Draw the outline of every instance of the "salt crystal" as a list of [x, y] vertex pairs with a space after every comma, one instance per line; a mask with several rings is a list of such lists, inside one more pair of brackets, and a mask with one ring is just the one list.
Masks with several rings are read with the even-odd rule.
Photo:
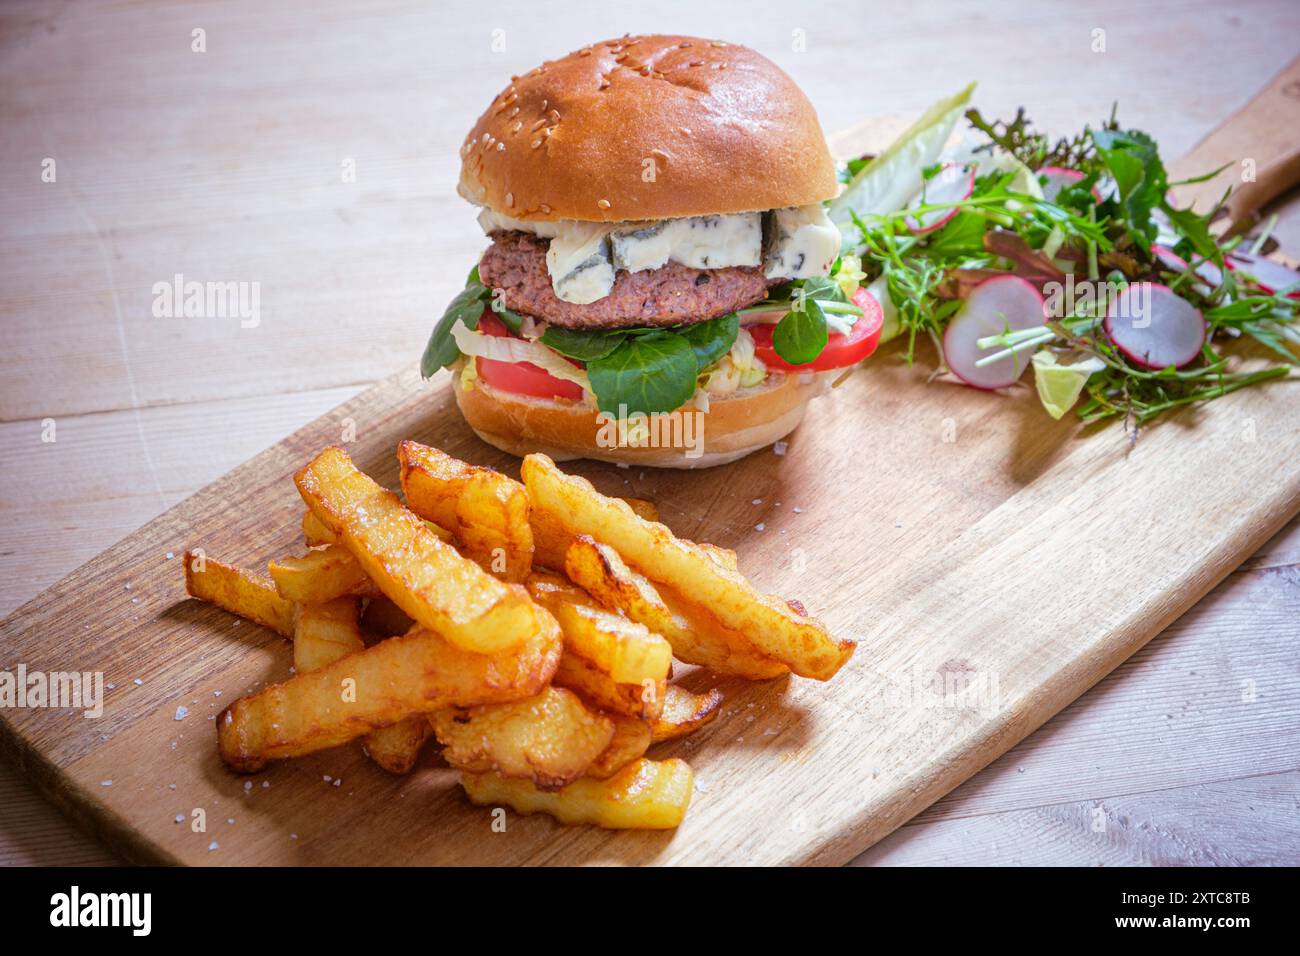
[[765, 523], [761, 522], [754, 526], [756, 531], [761, 532], [765, 530]]
[[113, 782], [111, 779], [101, 780], [100, 786], [104, 787], [108, 787], [112, 786]]
[[217, 841], [212, 841], [208, 847], [209, 852], [219, 849], [219, 845]]
[[188, 709], [183, 705], [179, 705], [176, 710], [174, 720], [179, 721], [183, 720], [188, 714]]
[[774, 443], [773, 448], [773, 453], [779, 456], [784, 456], [788, 449], [788, 442], [782, 440]]

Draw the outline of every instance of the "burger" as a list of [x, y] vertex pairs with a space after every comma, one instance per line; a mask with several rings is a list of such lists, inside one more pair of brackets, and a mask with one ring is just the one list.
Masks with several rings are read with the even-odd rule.
[[426, 377], [448, 367], [460, 411], [482, 440], [515, 455], [541, 451], [558, 460], [582, 457], [661, 467], [695, 467], [725, 463], [778, 441], [797, 427], [810, 400], [874, 348], [880, 329], [879, 307], [856, 285], [861, 271], [840, 257], [841, 235], [824, 206], [839, 191], [839, 180], [813, 107], [791, 78], [770, 61], [744, 46], [686, 36], [624, 36], [594, 44], [514, 78], [480, 117], [462, 145], [458, 194], [479, 208], [478, 223], [491, 242], [433, 331], [421, 368]]

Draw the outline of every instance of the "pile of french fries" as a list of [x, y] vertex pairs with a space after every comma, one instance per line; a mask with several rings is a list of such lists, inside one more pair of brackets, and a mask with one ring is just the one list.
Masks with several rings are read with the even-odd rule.
[[829, 680], [853, 653], [854, 642], [834, 638], [796, 604], [758, 593], [738, 572], [734, 552], [677, 538], [658, 518], [652, 502], [601, 496], [588, 481], [562, 472], [543, 454], [525, 458], [521, 482], [407, 440], [398, 448], [404, 502], [357, 469], [343, 450], [328, 447], [293, 477], [307, 508], [301, 524], [308, 551], [270, 563], [268, 578], [215, 560], [197, 550], [185, 554], [187, 592], [292, 639], [295, 675], [232, 703], [217, 718], [219, 756], [233, 772], [256, 772], [269, 763], [362, 739], [369, 758], [390, 773], [409, 773], [432, 735], [472, 802], [609, 828], [673, 828], [681, 822], [693, 792], [692, 770], [682, 759], [648, 760], [652, 745], [688, 735], [716, 718], [723, 698], [717, 689], [697, 695], [671, 682], [674, 658], [718, 673], [763, 681], [787, 673]]

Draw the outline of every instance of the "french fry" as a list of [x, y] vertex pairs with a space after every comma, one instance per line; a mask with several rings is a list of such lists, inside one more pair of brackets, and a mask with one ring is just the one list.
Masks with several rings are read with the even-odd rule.
[[272, 561], [268, 566], [268, 570], [279, 594], [290, 601], [303, 604], [328, 602], [343, 596], [378, 593], [353, 555], [341, 545], [327, 544], [300, 556], [291, 556]]
[[[534, 540], [534, 563], [556, 571], [563, 570], [566, 552], [575, 535], [564, 527], [562, 523], [548, 513], [540, 513], [534, 509], [529, 511]], [[622, 500], [637, 514], [649, 521], [658, 521], [658, 510], [654, 503], [646, 499], [627, 498]]]
[[230, 704], [218, 717], [218, 746], [222, 760], [232, 771], [255, 772], [271, 760], [301, 755], [338, 745], [408, 717], [454, 706], [469, 707], [527, 697], [542, 690], [555, 671], [563, 646], [561, 631], [550, 616], [541, 611], [537, 627], [517, 649], [488, 655], [463, 650], [435, 633], [417, 627], [404, 636], [390, 638], [315, 671], [301, 674]]
[[[324, 604], [300, 605], [296, 614], [294, 637], [294, 663], [296, 671], [304, 673], [320, 669], [364, 648], [358, 623], [356, 598], [339, 598]], [[391, 773], [404, 774], [412, 768], [425, 741], [431, 732], [426, 717], [419, 716], [404, 719], [395, 724], [372, 731], [364, 740], [364, 749], [374, 762]]]
[[664, 583], [690, 596], [726, 627], [742, 636], [761, 653], [780, 661], [800, 676], [824, 680], [833, 676], [851, 656], [856, 646], [852, 640], [834, 638], [813, 619], [797, 615], [784, 600], [759, 593], [738, 573], [727, 568], [692, 543], [678, 538], [665, 526], [640, 518], [625, 503], [599, 494], [587, 480], [562, 473], [545, 455], [533, 454], [525, 457], [521, 471], [535, 512], [551, 515], [571, 534], [585, 533], [613, 547], [627, 563], [657, 583]]
[[505, 580], [521, 583], [532, 568], [534, 546], [527, 494], [521, 484], [491, 469], [467, 464], [439, 450], [411, 441], [402, 441], [398, 451], [402, 486], [409, 508], [422, 517], [450, 530], [468, 556]]
[[294, 667], [297, 672], [305, 673], [317, 670], [365, 648], [358, 625], [358, 603], [356, 599], [344, 597], [323, 603], [299, 605], [295, 617], [293, 640]]
[[543, 812], [566, 824], [591, 824], [610, 829], [673, 829], [682, 821], [693, 792], [693, 775], [688, 764], [678, 759], [657, 762], [643, 758], [630, 764], [608, 779], [583, 778], [556, 792], [541, 791], [526, 780], [504, 778], [494, 774], [462, 773], [461, 783], [471, 801], [482, 806], [507, 805], [524, 814]]
[[597, 542], [588, 535], [576, 535], [566, 554], [564, 569], [569, 578], [607, 608], [618, 611], [664, 637], [672, 646], [673, 655], [683, 661], [707, 667], [719, 673], [741, 676], [754, 680], [769, 679], [788, 672], [786, 665], [758, 653], [745, 639], [731, 639], [724, 629], [673, 610], [650, 581], [628, 567], [612, 547]]
[[415, 621], [463, 649], [489, 655], [515, 646], [538, 629], [537, 609], [522, 586], [502, 583], [438, 538], [415, 514], [405, 508], [394, 495], [357, 470], [344, 451], [329, 447], [294, 476], [300, 493], [312, 512], [337, 535], [379, 589]]
[[566, 648], [592, 663], [618, 683], [638, 684], [666, 679], [671, 666], [672, 648], [662, 636], [652, 633], [643, 625], [601, 608], [579, 589], [557, 577], [547, 574], [534, 574], [529, 578], [528, 589], [533, 598], [554, 615], [564, 633]]
[[719, 713], [723, 697], [719, 689], [713, 688], [706, 694], [695, 694], [677, 685], [668, 685], [661, 715], [649, 724], [652, 735], [652, 741], [656, 743], [689, 735], [712, 721]]
[[665, 680], [651, 681], [642, 684], [618, 683], [593, 664], [566, 649], [562, 655], [552, 680], [555, 685], [573, 690], [603, 710], [647, 721], [655, 719], [661, 713], [667, 685]]
[[[317, 547], [321, 545], [338, 543], [338, 536], [316, 517], [309, 509], [304, 514], [302, 521], [302, 528], [306, 544], [310, 547]], [[452, 542], [452, 536], [447, 530], [430, 521], [425, 521], [426, 526], [442, 540]]]
[[302, 521], [302, 529], [305, 541], [308, 547], [317, 547], [321, 545], [337, 543], [337, 536], [309, 510], [304, 513]]
[[187, 593], [193, 597], [218, 606], [239, 616], [264, 626], [285, 637], [293, 637], [294, 604], [281, 597], [272, 581], [261, 576], [188, 550], [183, 559]]
[[585, 775], [597, 779], [605, 779], [612, 776], [628, 764], [643, 757], [652, 742], [651, 726], [644, 721], [618, 714], [608, 716], [613, 721], [614, 731], [612, 738], [603, 752], [587, 767]]
[[557, 790], [582, 776], [589, 766], [608, 749], [615, 735], [614, 720], [584, 706], [578, 695], [564, 689], [550, 686], [534, 696], [515, 701], [466, 709], [446, 709], [433, 714], [430, 721], [443, 748], [442, 755], [449, 765], [468, 772], [496, 772], [502, 776], [529, 779], [541, 790]]
[[374, 730], [363, 739], [363, 749], [373, 762], [389, 773], [400, 775], [407, 774], [413, 769], [423, 747], [433, 731], [426, 716], [417, 716], [404, 719], [394, 724]]

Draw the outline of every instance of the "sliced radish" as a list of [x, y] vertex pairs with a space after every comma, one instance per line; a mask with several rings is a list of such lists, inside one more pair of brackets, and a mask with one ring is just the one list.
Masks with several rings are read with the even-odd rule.
[[[1225, 261], [1232, 270], [1240, 269], [1252, 275], [1258, 282], [1261, 288], [1270, 295], [1300, 281], [1300, 274], [1279, 263], [1243, 250], [1238, 249], [1231, 252]], [[1288, 298], [1300, 298], [1300, 289], [1290, 292]]]
[[[1218, 286], [1222, 280], [1222, 271], [1214, 263], [1207, 261], [1202, 261], [1196, 269], [1194, 274], [1204, 281], [1198, 284], [1201, 292], [1207, 293]], [[1183, 272], [1188, 269], [1188, 262], [1167, 247], [1158, 244], [1151, 247], [1152, 254], [1171, 271]]]
[[[923, 191], [916, 201], [917, 205], [957, 203], [969, 198], [973, 193], [975, 178], [975, 169], [973, 165], [959, 166], [950, 163], [943, 167], [925, 183]], [[953, 208], [932, 211], [908, 218], [907, 225], [914, 233], [925, 234], [941, 228], [955, 216], [958, 210]]]
[[[1046, 182], [1042, 187], [1045, 200], [1055, 202], [1060, 193], [1066, 188], [1084, 179], [1084, 174], [1076, 170], [1060, 167], [1049, 166], [1040, 168], [1036, 173], [1041, 177], [1046, 177]], [[1103, 197], [1096, 185], [1090, 190], [1098, 203], [1103, 202]]]
[[1007, 387], [1017, 381], [1030, 363], [1034, 348], [1029, 348], [980, 367], [977, 362], [998, 352], [998, 348], [982, 349], [976, 344], [980, 339], [998, 335], [1008, 330], [1019, 331], [1044, 325], [1047, 318], [1043, 296], [1033, 284], [1017, 276], [1004, 275], [988, 279], [973, 290], [948, 326], [944, 339], [944, 355], [949, 368], [967, 384], [984, 390]]
[[1193, 361], [1200, 353], [1206, 337], [1207, 326], [1201, 312], [1166, 286], [1154, 283], [1143, 282], [1130, 285], [1113, 300], [1103, 324], [1106, 333], [1118, 349], [1132, 362], [1152, 370], [1181, 366]]

